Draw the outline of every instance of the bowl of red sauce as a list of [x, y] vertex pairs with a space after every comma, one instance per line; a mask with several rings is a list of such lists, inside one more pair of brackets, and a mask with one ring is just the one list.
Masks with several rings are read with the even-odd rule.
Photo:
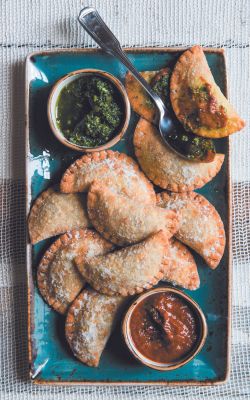
[[202, 348], [205, 342], [207, 335], [207, 325], [205, 317], [201, 309], [193, 299], [179, 290], [168, 287], [161, 287], [149, 291], [139, 296], [128, 309], [124, 318], [122, 328], [124, 338], [127, 346], [135, 358], [145, 365], [151, 368], [164, 371], [176, 369], [191, 361], [199, 352]]

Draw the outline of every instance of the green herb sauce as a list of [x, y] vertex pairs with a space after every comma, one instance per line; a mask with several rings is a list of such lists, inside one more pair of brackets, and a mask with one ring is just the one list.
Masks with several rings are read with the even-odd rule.
[[180, 133], [178, 129], [178, 133], [174, 131], [168, 138], [170, 143], [177, 151], [181, 151], [186, 154], [187, 158], [194, 161], [198, 161], [198, 160], [202, 161], [209, 162], [213, 160], [216, 153], [216, 150], [213, 141], [210, 139], [199, 137], [194, 134], [190, 132]]
[[56, 116], [57, 124], [60, 130], [69, 141], [75, 144], [86, 147], [96, 147], [106, 143], [114, 137], [118, 129], [121, 125], [123, 117], [121, 103], [121, 97], [113, 84], [102, 78], [98, 77], [92, 77], [88, 76], [79, 78], [66, 85], [62, 90], [57, 101]]
[[[160, 71], [151, 82], [151, 87], [161, 98], [165, 105], [168, 109], [172, 118], [175, 122], [176, 129], [169, 135], [167, 139], [173, 148], [177, 151], [185, 154], [188, 159], [192, 161], [200, 161], [209, 162], [213, 160], [216, 153], [215, 145], [211, 139], [209, 139], [197, 136], [191, 132], [187, 119], [184, 119], [183, 123], [184, 129], [177, 120], [172, 108], [170, 100], [170, 82], [171, 70], [168, 68]], [[190, 96], [195, 96], [204, 101], [208, 98], [208, 88], [204, 85], [197, 88], [190, 89]], [[199, 123], [198, 112], [194, 112], [188, 115], [189, 120], [192, 120], [192, 123]], [[154, 106], [153, 102], [148, 96], [147, 101], [147, 105], [150, 106], [150, 104]]]
[[[153, 79], [151, 83], [151, 86], [154, 92], [159, 95], [166, 106], [168, 109], [170, 106], [170, 89], [169, 89], [171, 70], [167, 68], [166, 68], [163, 74], [161, 70]], [[151, 108], [154, 107], [154, 103], [148, 95], [146, 95], [147, 97], [145, 102], [147, 106], [147, 107]]]
[[167, 107], [169, 107], [170, 103], [170, 92], [169, 88], [170, 78], [170, 73], [160, 76], [162, 77], [156, 81], [153, 85], [152, 88], [161, 98]]

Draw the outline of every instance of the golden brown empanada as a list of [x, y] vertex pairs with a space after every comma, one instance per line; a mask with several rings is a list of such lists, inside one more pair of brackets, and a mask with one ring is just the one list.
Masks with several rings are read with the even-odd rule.
[[162, 188], [175, 192], [186, 192], [203, 186], [213, 178], [220, 170], [224, 160], [224, 154], [216, 154], [214, 159], [211, 163], [196, 162], [192, 162], [180, 157], [166, 146], [160, 136], [155, 127], [147, 121], [141, 118], [136, 127], [134, 134], [134, 144], [136, 156], [142, 169], [151, 181]]
[[113, 329], [121, 306], [124, 301], [122, 297], [107, 296], [99, 293], [89, 288], [83, 290], [70, 307], [67, 315], [65, 328], [66, 338], [73, 353], [80, 361], [90, 366], [97, 367], [102, 353]]
[[165, 260], [165, 272], [162, 281], [172, 282], [174, 285], [178, 285], [186, 289], [193, 290], [199, 288], [200, 282], [197, 266], [193, 257], [191, 253], [188, 248], [176, 239], [172, 238], [169, 243], [169, 248], [164, 260]]
[[225, 233], [223, 223], [217, 211], [211, 203], [201, 195], [194, 192], [180, 193], [174, 193], [170, 194], [163, 192], [157, 195], [158, 205], [164, 208], [174, 210], [178, 212], [180, 220], [180, 226], [175, 236], [182, 242], [186, 244], [202, 256], [210, 268], [215, 269], [218, 265], [223, 255], [225, 247]]
[[136, 197], [137, 201], [142, 201], [151, 204], [155, 204], [155, 193], [152, 185], [141, 171], [135, 161], [130, 157], [123, 153], [115, 152], [110, 150], [108, 151], [95, 152], [91, 154], [85, 155], [81, 158], [75, 161], [66, 171], [61, 181], [61, 191], [67, 193], [80, 192], [87, 191], [92, 182], [96, 180], [103, 182], [108, 181], [111, 186], [119, 193], [121, 193], [133, 198]]
[[76, 228], [85, 228], [91, 226], [87, 215], [86, 204], [86, 198], [84, 195], [74, 194], [63, 194], [53, 188], [50, 188], [43, 192], [35, 201], [31, 209], [28, 220], [28, 225], [30, 238], [32, 245], [47, 238], [57, 235]]
[[154, 205], [139, 203], [123, 195], [118, 195], [109, 187], [107, 187], [99, 181], [95, 181], [91, 186], [89, 191], [87, 204], [89, 217], [94, 227], [108, 240], [120, 246], [137, 243], [145, 239], [150, 235], [160, 230], [165, 230], [169, 238], [178, 230], [178, 220], [177, 213], [171, 210], [168, 211]]
[[[141, 85], [133, 76], [130, 72], [127, 72], [125, 79], [125, 86], [131, 106], [135, 112], [149, 121], [152, 122], [154, 121], [157, 114], [157, 110], [147, 94]], [[140, 73], [145, 80], [150, 84], [155, 77], [159, 71], [144, 71]]]
[[93, 288], [102, 293], [110, 295], [117, 295], [126, 296], [141, 292], [145, 289], [149, 289], [159, 281], [163, 276], [164, 266], [164, 262], [163, 258], [166, 253], [169, 243], [165, 233], [161, 231], [152, 235], [144, 241], [134, 245], [117, 250], [104, 256], [100, 256], [82, 260], [80, 256], [75, 259], [76, 264], [80, 272], [86, 280]]
[[218, 138], [227, 136], [243, 128], [245, 125], [244, 121], [240, 118], [221, 91], [215, 82], [202, 49], [200, 46], [194, 46], [182, 54], [176, 64], [171, 77], [170, 86], [170, 96], [173, 109], [177, 117], [187, 130], [190, 130], [198, 135], [210, 138]]
[[68, 307], [76, 297], [85, 284], [85, 282], [75, 265], [74, 258], [80, 253], [82, 258], [104, 254], [112, 250], [112, 244], [103, 239], [96, 231], [85, 229], [87, 230], [74, 230], [66, 233], [57, 239], [44, 254], [39, 265], [37, 275], [37, 281], [40, 292], [47, 303], [57, 311], [63, 314], [67, 311]]

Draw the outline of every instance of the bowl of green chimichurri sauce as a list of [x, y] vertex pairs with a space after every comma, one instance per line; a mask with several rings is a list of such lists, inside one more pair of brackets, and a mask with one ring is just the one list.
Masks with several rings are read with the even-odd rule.
[[54, 86], [49, 97], [48, 106], [48, 117], [51, 129], [59, 141], [72, 149], [80, 151], [97, 151], [106, 149], [112, 146], [120, 140], [127, 128], [130, 117], [130, 104], [125, 89], [119, 80], [112, 75], [104, 71], [89, 69], [85, 69], [72, 72], [59, 80]]

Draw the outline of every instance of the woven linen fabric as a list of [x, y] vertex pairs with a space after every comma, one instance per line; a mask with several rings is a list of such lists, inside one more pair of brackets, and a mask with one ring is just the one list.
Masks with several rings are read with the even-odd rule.
[[[90, 2], [77, 0], [0, 0], [0, 65], [1, 92], [0, 97], [0, 138], [1, 220], [0, 235], [1, 239], [0, 298], [0, 341], [1, 345], [0, 386], [0, 400], [15, 399], [23, 400], [34, 399], [74, 400], [117, 399], [186, 399], [250, 399], [250, 342], [249, 337], [250, 315], [249, 285], [250, 277], [250, 166], [249, 97], [250, 89], [249, 50], [249, 36], [250, 0], [94, 0]], [[24, 165], [25, 161], [24, 128], [24, 62], [27, 54], [34, 51], [57, 48], [88, 47], [95, 46], [89, 36], [83, 32], [76, 20], [79, 10], [84, 5], [94, 5], [124, 46], [188, 46], [198, 43], [205, 46], [225, 47], [228, 73], [229, 96], [239, 113], [248, 123], [246, 129], [231, 138], [232, 160], [233, 237], [232, 332], [232, 361], [230, 380], [222, 386], [188, 387], [132, 387], [106, 386], [58, 387], [33, 385], [28, 379], [27, 338], [25, 239], [25, 177]]]

